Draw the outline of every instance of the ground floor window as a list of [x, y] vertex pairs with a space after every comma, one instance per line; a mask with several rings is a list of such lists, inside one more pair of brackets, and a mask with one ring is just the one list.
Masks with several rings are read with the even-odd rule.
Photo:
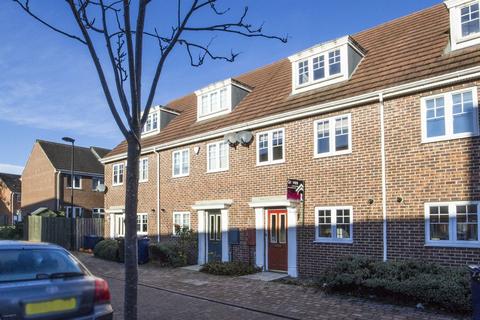
[[189, 229], [191, 228], [190, 223], [190, 212], [173, 212], [173, 235], [178, 235], [182, 229]]
[[137, 234], [142, 235], [146, 235], [148, 232], [148, 214], [146, 213], [138, 213], [137, 216]]
[[315, 242], [346, 242], [351, 243], [354, 239], [352, 234], [353, 228], [352, 224], [353, 220], [353, 209], [349, 206], [344, 206], [340, 207], [315, 207]]
[[114, 216], [113, 222], [114, 228], [114, 237], [123, 237], [125, 234], [125, 218], [124, 214], [117, 214], [115, 215]]
[[105, 212], [103, 208], [93, 208], [92, 211], [92, 217], [95, 218], [104, 218], [104, 216]]
[[72, 211], [72, 207], [66, 207], [66, 217], [69, 218], [73, 218], [82, 217], [83, 215], [83, 208], [79, 207], [73, 207], [73, 209]]
[[479, 206], [480, 202], [472, 201], [474, 202], [455, 202], [425, 203], [425, 232], [426, 244], [431, 245], [438, 245], [442, 246], [446, 245], [461, 246], [480, 246], [480, 242], [478, 229], [479, 217]]

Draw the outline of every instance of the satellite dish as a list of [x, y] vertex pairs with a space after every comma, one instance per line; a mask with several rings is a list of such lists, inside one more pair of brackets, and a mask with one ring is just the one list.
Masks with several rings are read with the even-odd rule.
[[229, 133], [224, 136], [224, 142], [229, 143], [231, 145], [236, 145], [238, 143], [236, 134], [234, 133]]
[[104, 184], [99, 184], [96, 189], [96, 191], [101, 192], [105, 192], [106, 188]]
[[250, 144], [250, 143], [253, 139], [253, 134], [249, 131], [242, 131], [238, 133], [237, 134], [237, 139], [242, 145], [246, 145]]

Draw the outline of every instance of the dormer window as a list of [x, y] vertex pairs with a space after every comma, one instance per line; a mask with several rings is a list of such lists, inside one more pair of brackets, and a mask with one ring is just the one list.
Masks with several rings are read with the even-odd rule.
[[153, 106], [150, 110], [146, 121], [142, 129], [141, 133], [142, 137], [145, 137], [157, 134], [172, 120], [176, 117], [179, 113], [167, 107], [159, 106]]
[[479, 44], [480, 44], [480, 0], [471, 1], [473, 0], [447, 0], [445, 3], [449, 10], [450, 14], [450, 20], [451, 50], [456, 50]]
[[363, 50], [348, 36], [340, 39], [316, 46], [294, 55], [289, 58], [292, 63], [293, 94], [307, 91], [313, 89], [349, 79], [356, 67], [360, 62], [364, 55]]
[[232, 79], [227, 79], [227, 80], [215, 83], [207, 87], [195, 92], [197, 96], [197, 120], [199, 121], [230, 113], [233, 109], [248, 93], [251, 89], [244, 85]]
[[158, 130], [158, 114], [156, 111], [155, 113], [151, 113], [149, 114], [146, 122], [142, 130], [142, 134], [145, 134], [153, 132]]

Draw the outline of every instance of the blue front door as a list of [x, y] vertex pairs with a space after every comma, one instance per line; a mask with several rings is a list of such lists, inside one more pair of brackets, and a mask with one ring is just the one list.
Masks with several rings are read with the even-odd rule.
[[222, 244], [221, 221], [221, 215], [220, 211], [213, 211], [208, 213], [208, 261], [221, 261], [222, 257]]

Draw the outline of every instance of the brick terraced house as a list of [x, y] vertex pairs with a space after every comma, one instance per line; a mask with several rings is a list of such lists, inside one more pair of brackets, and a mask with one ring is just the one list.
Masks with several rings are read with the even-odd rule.
[[[104, 167], [100, 160], [112, 150], [96, 147], [87, 147], [74, 146], [74, 176], [72, 185], [71, 172], [71, 146], [64, 144], [49, 141], [37, 140], [33, 147], [22, 175], [22, 214], [29, 214], [40, 208], [46, 208], [58, 211], [64, 211], [67, 217], [104, 217], [104, 193], [101, 187], [104, 183]], [[71, 195], [72, 191], [74, 196], [74, 202], [71, 206]]]
[[[480, 83], [480, 25], [478, 0], [449, 0], [435, 6], [386, 23], [371, 29], [314, 46], [280, 61], [245, 74], [211, 84], [191, 94], [154, 109], [145, 129], [140, 170], [138, 217], [138, 233], [162, 240], [175, 236], [175, 225], [187, 226], [198, 232], [198, 260], [200, 264], [214, 259], [251, 261], [267, 270], [285, 271], [293, 277], [315, 274], [340, 257], [351, 255], [366, 255], [379, 259], [426, 259], [448, 265], [477, 262], [480, 258], [479, 218], [480, 210], [480, 147], [477, 87]], [[102, 160], [106, 165], [105, 179], [108, 190], [105, 200], [106, 216], [106, 236], [123, 235], [124, 184], [126, 145], [123, 141]], [[305, 182], [304, 203], [287, 198], [287, 179], [297, 179]], [[160, 120], [167, 114], [172, 116], [160, 126]]]
[[11, 225], [18, 219], [21, 206], [21, 176], [16, 174], [0, 173], [0, 226], [5, 225]]

